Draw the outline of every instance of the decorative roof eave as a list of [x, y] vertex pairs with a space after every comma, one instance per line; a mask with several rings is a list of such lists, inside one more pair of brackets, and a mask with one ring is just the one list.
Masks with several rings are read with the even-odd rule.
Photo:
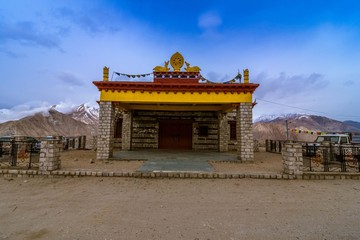
[[94, 81], [93, 84], [97, 87], [99, 91], [139, 91], [146, 92], [144, 91], [155, 92], [163, 92], [161, 91], [170, 92], [222, 92], [239, 93], [243, 92], [248, 93], [248, 92], [253, 93], [260, 84], [247, 83], [233, 84], [224, 84], [220, 83], [216, 84], [205, 84], [200, 83], [196, 84], [183, 84], [179, 83], [175, 84], [173, 83], [169, 84], [148, 82], [121, 82], [99, 81]]

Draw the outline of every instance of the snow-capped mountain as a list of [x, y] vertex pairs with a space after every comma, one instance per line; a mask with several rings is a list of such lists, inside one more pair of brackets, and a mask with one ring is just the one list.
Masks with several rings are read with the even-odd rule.
[[281, 120], [295, 119], [298, 120], [303, 119], [307, 119], [313, 115], [304, 114], [300, 114], [292, 113], [293, 114], [289, 114], [271, 115], [263, 115], [259, 117], [254, 120], [255, 123], [268, 122], [270, 122], [276, 120], [280, 121]]
[[264, 122], [268, 122], [274, 120], [274, 119], [279, 117], [279, 115], [261, 115], [261, 116], [255, 119], [254, 120], [255, 123], [260, 122], [258, 123]]
[[74, 119], [70, 116], [57, 111], [53, 109], [49, 109], [48, 114], [39, 113], [14, 121], [10, 121], [0, 124], [0, 136], [15, 135], [23, 135], [37, 137], [43, 137], [49, 135], [57, 135], [70, 137], [73, 136], [91, 136], [96, 135], [96, 133], [93, 126]]
[[0, 124], [0, 135], [25, 135], [37, 137], [40, 137], [48, 135], [75, 136], [85, 135], [86, 136], [92, 136], [96, 135], [99, 115], [99, 111], [97, 108], [91, 107], [85, 104], [80, 105], [75, 107], [71, 107], [59, 105], [54, 105], [41, 109], [41, 111], [34, 113], [32, 112], [28, 115], [18, 120], [8, 121]]
[[305, 114], [286, 114], [282, 115], [278, 115], [262, 116], [255, 120], [253, 127], [254, 138], [263, 141], [266, 139], [286, 140], [286, 119], [291, 136], [292, 141], [293, 140], [312, 141], [317, 136], [313, 135], [300, 134], [291, 132], [292, 129], [299, 129], [311, 131], [330, 132], [360, 132], [360, 122], [348, 121], [342, 122], [322, 116], [311, 115]]
[[99, 114], [99, 109], [94, 107], [91, 107], [85, 104], [82, 104], [72, 109], [74, 110], [67, 114], [73, 118], [73, 119], [77, 120], [89, 125], [96, 125], [98, 124]]

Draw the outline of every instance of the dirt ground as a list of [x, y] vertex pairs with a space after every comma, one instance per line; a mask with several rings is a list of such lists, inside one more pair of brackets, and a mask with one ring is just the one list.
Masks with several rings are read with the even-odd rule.
[[172, 239], [208, 240], [219, 239], [317, 239], [360, 239], [360, 188], [359, 181], [353, 180], [313, 181], [292, 180], [228, 179], [155, 179], [82, 177], [84, 178], [28, 178], [0, 179], [0, 239]]
[[96, 152], [92, 150], [70, 150], [61, 152], [61, 158], [60, 156], [62, 166], [61, 170], [93, 170], [114, 171], [112, 172], [121, 171], [134, 171], [140, 167], [143, 163], [143, 161], [123, 161], [125, 160], [117, 161], [102, 161], [96, 160]]
[[[218, 239], [359, 239], [360, 233], [359, 225], [360, 219], [360, 186], [357, 180], [341, 180], [325, 181], [238, 179], [154, 179], [89, 177], [75, 178], [41, 178], [0, 178], [0, 239], [172, 239], [209, 240]], [[67, 170], [82, 169], [112, 171], [136, 171], [141, 165], [143, 161], [97, 161], [94, 151], [75, 150], [61, 152], [62, 169]], [[255, 154], [255, 162], [242, 164], [222, 162], [211, 162], [217, 172], [281, 172], [282, 166], [281, 155], [260, 152]]]
[[[142, 165], [143, 161], [128, 161], [120, 160], [100, 161], [96, 160], [96, 152], [91, 150], [73, 150], [69, 151], [65, 151], [61, 153], [62, 169], [65, 170], [79, 170], [77, 169], [91, 170], [118, 171], [135, 171]], [[215, 162], [211, 162], [211, 164], [214, 168], [216, 172], [233, 173], [266, 173], [264, 172], [280, 173], [283, 169], [281, 155], [279, 154], [263, 152], [255, 152], [254, 163], [243, 163]]]
[[214, 168], [216, 172], [235, 173], [263, 173], [267, 172], [276, 173], [281, 173], [283, 170], [282, 159], [281, 154], [262, 152], [255, 152], [254, 157], [254, 161], [251, 163], [237, 163], [211, 162], [211, 164]]

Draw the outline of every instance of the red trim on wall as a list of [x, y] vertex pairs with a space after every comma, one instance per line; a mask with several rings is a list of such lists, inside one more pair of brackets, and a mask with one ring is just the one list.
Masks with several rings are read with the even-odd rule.
[[138, 91], [145, 92], [143, 91], [156, 92], [201, 92], [199, 93], [205, 92], [210, 93], [210, 92], [239, 93], [253, 93], [259, 84], [248, 83], [230, 84], [225, 84], [217, 83], [219, 84], [199, 83], [164, 83], [142, 82], [130, 82], [108, 81], [94, 81], [93, 84], [97, 87], [99, 91], [103, 90], [108, 91]]

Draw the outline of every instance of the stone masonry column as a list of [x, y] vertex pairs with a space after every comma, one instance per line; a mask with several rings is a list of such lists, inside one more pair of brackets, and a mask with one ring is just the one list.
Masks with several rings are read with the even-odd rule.
[[284, 173], [287, 174], [291, 175], [295, 177], [303, 174], [303, 161], [302, 148], [301, 144], [289, 142], [285, 142], [283, 150], [282, 148], [282, 153], [283, 163]]
[[240, 105], [237, 109], [236, 122], [237, 140], [238, 144], [237, 148], [238, 152], [238, 159], [244, 162], [252, 162], [254, 159], [254, 144], [253, 140], [252, 117], [252, 103], [240, 103]]
[[97, 142], [97, 159], [102, 160], [111, 158], [113, 153], [114, 131], [114, 121], [115, 109], [112, 103], [113, 102], [101, 101], [100, 104], [98, 133]]
[[61, 168], [60, 151], [61, 153], [62, 147], [61, 137], [53, 137], [52, 139], [48, 140], [44, 140], [41, 142], [41, 146], [39, 162], [39, 171], [42, 172], [46, 172], [56, 170]]
[[123, 113], [122, 133], [122, 150], [131, 150], [132, 129], [132, 112], [130, 111], [128, 112]]
[[228, 150], [229, 132], [229, 126], [228, 121], [226, 115], [226, 113], [220, 112], [218, 114], [218, 120], [219, 124], [218, 128], [219, 138], [219, 152], [227, 152]]

